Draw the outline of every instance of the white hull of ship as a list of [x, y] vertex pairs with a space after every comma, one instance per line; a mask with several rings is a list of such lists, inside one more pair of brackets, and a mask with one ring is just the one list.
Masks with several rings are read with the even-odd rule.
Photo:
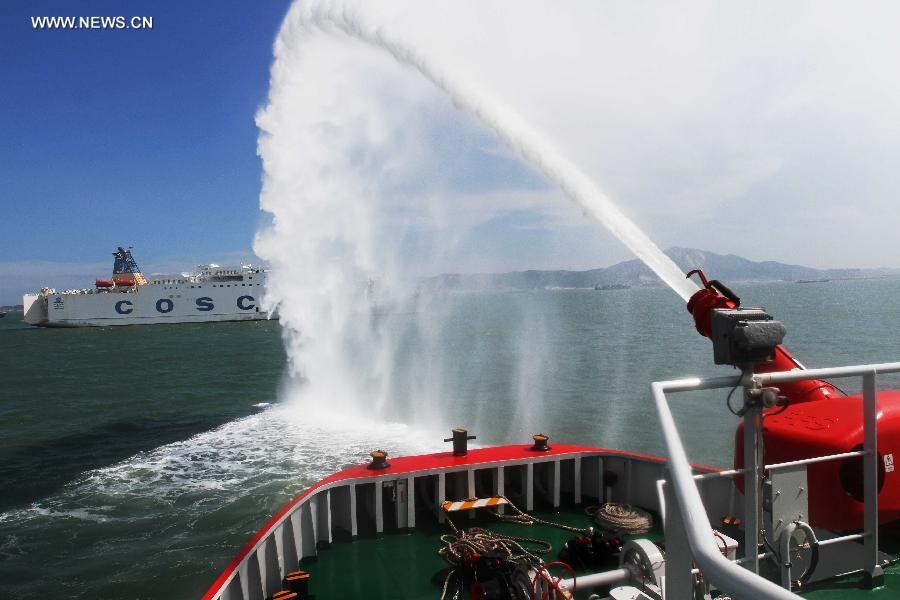
[[188, 323], [261, 320], [269, 318], [265, 311], [260, 311], [255, 289], [246, 291], [240, 290], [210, 289], [195, 294], [181, 293], [159, 295], [153, 290], [126, 293], [60, 294], [29, 294], [22, 298], [25, 306], [24, 321], [33, 325], [48, 327], [78, 327]]

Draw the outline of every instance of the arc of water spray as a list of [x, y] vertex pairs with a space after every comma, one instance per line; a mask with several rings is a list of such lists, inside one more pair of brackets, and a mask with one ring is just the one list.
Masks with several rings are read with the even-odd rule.
[[382, 27], [366, 22], [357, 7], [338, 2], [295, 3], [287, 19], [302, 28], [318, 29], [326, 32], [336, 30], [388, 52], [400, 63], [415, 69], [448, 95], [456, 105], [477, 118], [499, 136], [509, 147], [559, 185], [564, 192], [580, 206], [585, 214], [604, 226], [651, 269], [685, 301], [698, 289], [681, 271], [612, 201], [587, 175], [555, 149], [551, 144], [507, 107], [481, 90], [475, 89], [445, 66], [440, 65]]

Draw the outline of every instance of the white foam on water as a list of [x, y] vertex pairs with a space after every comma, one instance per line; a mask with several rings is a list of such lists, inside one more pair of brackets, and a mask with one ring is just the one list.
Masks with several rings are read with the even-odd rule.
[[[283, 402], [188, 439], [151, 449], [107, 467], [89, 471], [37, 502], [0, 513], [0, 556], [4, 573], [40, 573], [52, 570], [59, 577], [45, 584], [40, 578], [8, 581], [0, 589], [26, 593], [65, 590], [67, 597], [100, 597], [111, 583], [123, 594], [136, 596], [167, 594], [174, 588], [181, 597], [204, 580], [209, 584], [216, 574], [209, 564], [224, 564], [262, 523], [293, 497], [318, 480], [345, 467], [367, 462], [372, 449], [385, 448], [393, 455], [424, 453], [443, 445], [439, 437], [426, 438], [402, 424], [347, 419], [323, 407], [315, 411], [300, 411], [291, 402]], [[102, 576], [84, 575], [85, 564], [101, 570]], [[176, 581], [169, 580], [173, 572], [179, 574]]]
[[108, 522], [109, 518], [103, 513], [113, 507], [94, 507], [89, 509], [56, 510], [47, 507], [38, 505], [31, 509], [34, 514], [42, 517], [70, 519], [98, 523]]
[[16, 524], [26, 520], [49, 520], [70, 519], [99, 522], [121, 519], [131, 521], [141, 518], [140, 511], [145, 508], [148, 515], [184, 504], [211, 502], [196, 517], [257, 490], [298, 492], [315, 481], [344, 467], [365, 462], [371, 449], [386, 448], [393, 454], [414, 454], [441, 448], [440, 438], [399, 423], [387, 423], [361, 419], [350, 419], [322, 408], [301, 413], [295, 406], [287, 402], [184, 440], [143, 452], [113, 465], [84, 473], [61, 490], [26, 507], [13, 509], [0, 514], [0, 523]]

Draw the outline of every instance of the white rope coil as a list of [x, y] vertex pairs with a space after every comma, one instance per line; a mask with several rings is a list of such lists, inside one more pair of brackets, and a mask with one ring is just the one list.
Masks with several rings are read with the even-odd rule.
[[587, 511], [597, 525], [607, 530], [635, 535], [648, 533], [653, 525], [653, 518], [647, 511], [629, 504], [609, 502], [597, 507], [589, 507]]

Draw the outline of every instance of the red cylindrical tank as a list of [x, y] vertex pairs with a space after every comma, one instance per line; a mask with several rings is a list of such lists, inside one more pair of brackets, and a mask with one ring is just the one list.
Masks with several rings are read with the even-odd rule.
[[[862, 395], [834, 396], [828, 400], [791, 404], [783, 411], [763, 418], [765, 464], [772, 464], [863, 449], [864, 440]], [[808, 465], [810, 524], [824, 528], [842, 530], [862, 529], [863, 525], [863, 483], [862, 456]], [[900, 391], [880, 391], [877, 396], [878, 414], [879, 521], [885, 523], [900, 519], [900, 476], [893, 471], [893, 457], [900, 449]], [[738, 427], [735, 437], [735, 466], [743, 466], [743, 423]], [[886, 472], [886, 464], [890, 464], [891, 472]]]
[[95, 282], [96, 287], [99, 288], [110, 288], [114, 286], [114, 282], [113, 281], [97, 279]]

